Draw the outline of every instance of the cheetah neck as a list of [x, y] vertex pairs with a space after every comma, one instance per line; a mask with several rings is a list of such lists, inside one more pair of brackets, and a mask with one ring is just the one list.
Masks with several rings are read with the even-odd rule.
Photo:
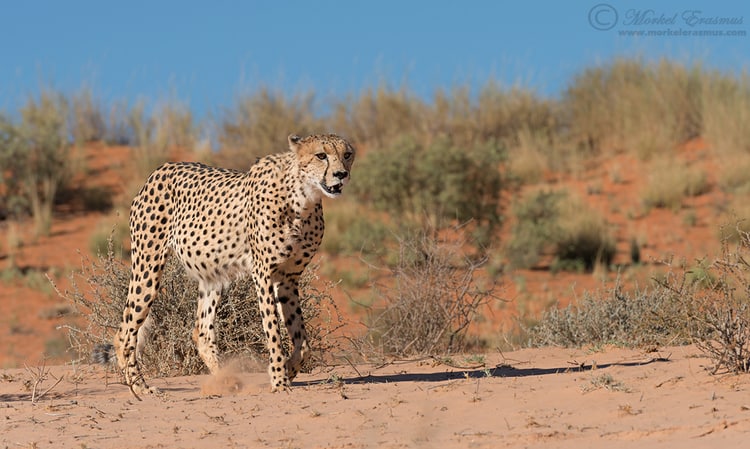
[[290, 166], [287, 174], [284, 180], [287, 183], [290, 194], [289, 203], [297, 216], [306, 217], [310, 215], [320, 204], [322, 195], [319, 188], [306, 181], [300, 170], [296, 157], [290, 157]]

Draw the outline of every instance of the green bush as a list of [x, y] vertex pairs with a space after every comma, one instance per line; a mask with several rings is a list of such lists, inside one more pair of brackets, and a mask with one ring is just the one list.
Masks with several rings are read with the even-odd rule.
[[511, 266], [517, 268], [529, 268], [538, 264], [544, 254], [555, 256], [554, 266], [559, 269], [570, 270], [592, 270], [596, 263], [610, 264], [615, 254], [615, 244], [609, 232], [609, 227], [601, 215], [586, 206], [576, 198], [571, 198], [566, 191], [547, 191], [541, 190], [531, 194], [513, 206], [515, 222], [511, 230], [511, 236], [506, 248], [506, 255]]
[[529, 268], [534, 266], [540, 261], [541, 257], [559, 237], [560, 231], [558, 225], [559, 213], [559, 202], [567, 195], [565, 192], [540, 190], [531, 194], [513, 205], [512, 210], [515, 221], [512, 227], [510, 239], [506, 246], [505, 253], [512, 268]]
[[72, 177], [75, 160], [67, 136], [67, 122], [68, 106], [64, 96], [45, 89], [38, 98], [30, 98], [21, 110], [21, 119], [19, 123], [14, 123], [6, 117], [0, 117], [0, 164], [3, 168], [2, 181], [4, 191], [4, 209], [15, 216], [30, 213], [34, 220], [35, 234], [40, 235], [47, 235], [51, 229], [53, 209], [58, 192], [67, 187]]
[[503, 149], [492, 143], [480, 144], [467, 148], [458, 147], [448, 140], [441, 139], [431, 142], [422, 142], [411, 136], [402, 136], [391, 145], [381, 149], [372, 149], [357, 166], [357, 174], [352, 183], [352, 190], [361, 200], [373, 204], [376, 208], [387, 212], [399, 222], [420, 222], [426, 220], [433, 226], [439, 229], [457, 221], [461, 223], [473, 221], [477, 228], [494, 229], [501, 221], [500, 196], [505, 185], [499, 170], [499, 164], [503, 156]]
[[342, 206], [333, 204], [325, 209], [325, 224], [326, 230], [322, 244], [322, 249], [331, 254], [337, 254], [356, 255], [356, 254], [381, 256], [385, 254], [386, 250], [385, 246], [389, 236], [389, 230], [385, 223], [374, 217], [367, 217], [366, 212], [352, 204], [346, 204]]

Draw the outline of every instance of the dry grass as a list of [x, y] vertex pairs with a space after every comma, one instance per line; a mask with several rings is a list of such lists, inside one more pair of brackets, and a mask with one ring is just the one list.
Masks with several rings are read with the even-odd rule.
[[666, 208], [677, 211], [682, 207], [683, 199], [687, 197], [697, 196], [706, 193], [710, 188], [706, 174], [702, 169], [692, 167], [682, 161], [669, 157], [661, 157], [650, 165], [647, 183], [642, 194], [643, 202], [646, 207]]
[[604, 65], [586, 69], [575, 77], [566, 91], [562, 106], [568, 115], [571, 138], [579, 145], [585, 146], [596, 152], [609, 151], [626, 151], [645, 159], [672, 151], [676, 145], [700, 133], [701, 105], [700, 92], [702, 72], [699, 67], [688, 68], [682, 64], [666, 60], [650, 63], [637, 59], [617, 59]]
[[263, 87], [257, 93], [241, 95], [234, 106], [224, 111], [218, 136], [222, 149], [215, 157], [220, 165], [246, 171], [259, 157], [286, 150], [288, 146], [286, 138], [291, 133], [302, 135], [325, 131], [314, 112], [314, 96], [311, 92], [290, 97]]
[[746, 125], [750, 120], [750, 76], [746, 72], [737, 77], [717, 72], [708, 72], [703, 75], [703, 87], [702, 92], [703, 112], [702, 116], [703, 126], [703, 134], [717, 153], [728, 158], [747, 153], [750, 149], [750, 130]]
[[[150, 375], [161, 376], [187, 375], [203, 372], [204, 366], [190, 338], [194, 329], [197, 292], [197, 283], [188, 276], [177, 260], [171, 257], [162, 276], [162, 287], [151, 311], [155, 323], [142, 356], [144, 370]], [[60, 294], [86, 318], [82, 326], [68, 326], [71, 345], [81, 360], [88, 360], [96, 346], [110, 343], [119, 326], [127, 296], [130, 274], [130, 268], [112, 253], [112, 245], [110, 241], [109, 252], [92, 261], [84, 261], [81, 271], [72, 275], [72, 290]], [[222, 301], [218, 308], [215, 324], [217, 329], [217, 344], [224, 360], [265, 360], [265, 338], [258, 309], [253, 282], [247, 277], [231, 284], [222, 294]], [[311, 266], [301, 278], [302, 307], [307, 326], [312, 355], [305, 369], [323, 363], [324, 357], [336, 346], [331, 333], [342, 324], [336, 307], [327, 289], [319, 290], [312, 286], [318, 267]]]
[[536, 134], [527, 129], [523, 129], [517, 135], [518, 141], [518, 145], [510, 150], [508, 156], [508, 167], [513, 177], [524, 184], [535, 184], [543, 180], [545, 172], [550, 168], [547, 154], [553, 146], [548, 137], [542, 134]]

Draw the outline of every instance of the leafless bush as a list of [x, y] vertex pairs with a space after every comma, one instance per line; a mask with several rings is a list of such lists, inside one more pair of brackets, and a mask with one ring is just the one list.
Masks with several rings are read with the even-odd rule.
[[732, 248], [727, 241], [723, 243], [721, 254], [714, 262], [694, 273], [677, 277], [673, 276], [661, 281], [661, 285], [673, 292], [684, 312], [685, 320], [689, 323], [692, 339], [698, 348], [713, 360], [714, 365], [711, 372], [750, 372], [750, 263], [746, 260], [750, 246], [750, 234], [740, 231], [740, 241]]
[[[204, 365], [192, 342], [191, 336], [194, 328], [197, 291], [197, 283], [188, 276], [179, 262], [171, 257], [162, 276], [161, 289], [151, 311], [154, 324], [149, 340], [142, 355], [143, 367], [151, 376], [170, 376], [195, 374], [204, 371]], [[97, 345], [110, 343], [120, 323], [128, 289], [130, 270], [126, 263], [114, 257], [111, 243], [108, 253], [93, 261], [85, 260], [80, 271], [73, 274], [72, 290], [60, 294], [87, 318], [81, 326], [70, 325], [68, 329], [72, 347], [82, 360], [87, 360]], [[262, 329], [253, 282], [249, 277], [233, 282], [222, 294], [222, 301], [218, 309], [215, 323], [219, 349], [225, 359], [254, 360], [265, 360], [265, 337]], [[302, 277], [300, 289], [303, 295], [301, 301], [305, 319], [310, 323], [307, 327], [312, 356], [304, 368], [309, 369], [324, 362], [323, 356], [336, 346], [332, 333], [343, 324], [327, 287], [321, 290], [313, 285], [318, 267], [310, 266]]]
[[398, 262], [392, 270], [393, 285], [377, 285], [375, 288], [384, 301], [382, 307], [371, 310], [371, 316], [366, 335], [358, 343], [360, 348], [379, 354], [406, 356], [458, 352], [467, 349], [466, 335], [470, 325], [477, 318], [479, 309], [492, 298], [492, 288], [481, 288], [477, 281], [477, 270], [485, 260], [474, 261], [460, 255], [460, 244], [439, 241], [432, 232], [400, 239]]

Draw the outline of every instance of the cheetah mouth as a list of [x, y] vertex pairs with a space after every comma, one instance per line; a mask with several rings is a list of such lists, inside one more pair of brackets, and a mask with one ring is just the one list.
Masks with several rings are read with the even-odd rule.
[[328, 195], [332, 197], [334, 197], [339, 196], [342, 192], [342, 190], [343, 184], [341, 183], [334, 186], [329, 186], [324, 183], [325, 182], [320, 182], [320, 185], [323, 191]]

